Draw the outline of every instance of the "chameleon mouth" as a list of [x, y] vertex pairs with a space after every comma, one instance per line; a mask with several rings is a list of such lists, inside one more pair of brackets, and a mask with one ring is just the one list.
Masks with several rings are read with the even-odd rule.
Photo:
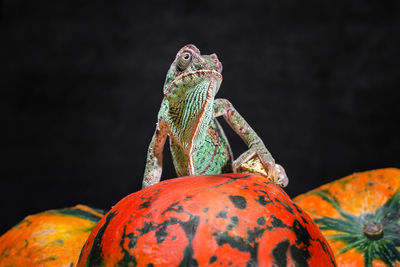
[[207, 75], [213, 77], [217, 80], [222, 80], [222, 74], [219, 72], [215, 70], [195, 70], [197, 71], [192, 71], [182, 74], [172, 81], [169, 85], [164, 91], [164, 95], [168, 93], [169, 93], [170, 89], [178, 83], [181, 82], [185, 82], [187, 79], [192, 80], [193, 80], [193, 76], [195, 76], [199, 77]]

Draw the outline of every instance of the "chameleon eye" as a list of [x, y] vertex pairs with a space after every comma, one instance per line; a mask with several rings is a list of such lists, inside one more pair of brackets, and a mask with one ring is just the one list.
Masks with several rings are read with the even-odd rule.
[[192, 57], [191, 53], [187, 52], [185, 52], [179, 57], [176, 65], [177, 69], [182, 72], [183, 71], [188, 67], [191, 61]]

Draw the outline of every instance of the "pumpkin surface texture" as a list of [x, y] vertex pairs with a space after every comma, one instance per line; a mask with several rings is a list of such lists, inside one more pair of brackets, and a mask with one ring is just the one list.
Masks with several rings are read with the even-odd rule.
[[400, 266], [400, 188], [400, 169], [388, 168], [356, 173], [320, 187], [305, 194], [297, 196], [294, 200], [297, 204], [310, 214], [328, 240], [336, 256], [338, 266]]
[[92, 209], [83, 205], [78, 205], [74, 207], [56, 210], [51, 210], [29, 216], [0, 237], [0, 266], [5, 266], [9, 267], [18, 266], [74, 266], [77, 262], [81, 248], [95, 225], [104, 214], [102, 211]]
[[308, 215], [295, 205], [283, 190], [264, 177], [244, 174], [226, 174], [213, 176], [195, 176], [179, 178], [164, 181], [127, 196], [115, 205], [100, 221], [93, 230], [83, 248], [77, 266], [325, 266], [335, 266], [334, 258], [326, 240]]

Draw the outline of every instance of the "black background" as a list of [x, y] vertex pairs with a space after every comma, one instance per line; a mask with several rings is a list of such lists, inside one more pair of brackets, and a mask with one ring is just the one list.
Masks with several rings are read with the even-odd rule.
[[[0, 234], [29, 214], [82, 203], [99, 208], [108, 209], [124, 196], [140, 188], [147, 147], [153, 133], [157, 114], [162, 97], [162, 87], [165, 75], [179, 48], [188, 43], [195, 43], [204, 54], [217, 53], [224, 66], [224, 77], [219, 96], [229, 99], [261, 137], [277, 161], [284, 166], [291, 181], [287, 191], [292, 197], [330, 181], [357, 171], [386, 167], [400, 167], [399, 115], [400, 1], [395, 1], [269, 1], [189, 1], [185, 2], [121, 1], [10, 1], [3, 1], [1, 23], [1, 117], [2, 121], [0, 202], [2, 211]], [[246, 148], [229, 128], [224, 127], [237, 157]], [[169, 155], [165, 160], [163, 178], [171, 178], [175, 175]]]

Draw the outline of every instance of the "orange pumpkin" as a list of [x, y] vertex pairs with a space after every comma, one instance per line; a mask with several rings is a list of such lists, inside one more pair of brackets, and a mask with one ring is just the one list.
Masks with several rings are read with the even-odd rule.
[[10, 267], [17, 266], [74, 266], [78, 259], [80, 251], [90, 232], [103, 215], [102, 211], [92, 209], [83, 205], [78, 205], [74, 207], [56, 210], [51, 210], [26, 217], [24, 220], [0, 237], [0, 266], [6, 266]]
[[234, 266], [335, 266], [334, 258], [327, 242], [309, 216], [296, 206], [282, 189], [276, 186], [264, 177], [244, 174], [226, 174], [214, 176], [193, 176], [167, 180], [129, 195], [116, 204], [100, 221], [93, 230], [83, 248], [77, 266]]
[[388, 168], [356, 173], [322, 186], [307, 193], [298, 196], [293, 200], [310, 215], [319, 226], [329, 242], [336, 256], [338, 266], [400, 266], [400, 169]]

